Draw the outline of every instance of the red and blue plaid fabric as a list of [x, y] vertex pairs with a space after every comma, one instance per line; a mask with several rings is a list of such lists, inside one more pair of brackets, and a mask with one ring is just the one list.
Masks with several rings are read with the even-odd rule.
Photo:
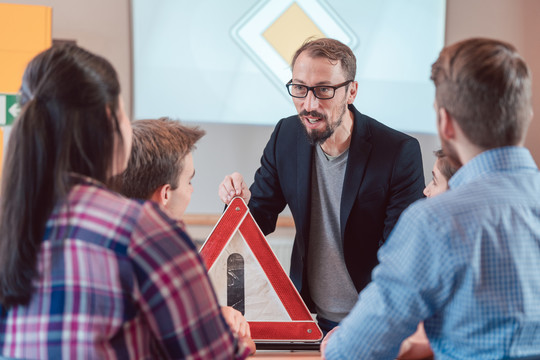
[[246, 358], [249, 351], [230, 331], [222, 316], [205, 268], [192, 242], [184, 231], [182, 224], [170, 219], [153, 203], [128, 200], [85, 177], [70, 191], [67, 201], [55, 208], [47, 224], [38, 264], [40, 278], [35, 281], [34, 295], [29, 305], [5, 309], [0, 306], [0, 349], [3, 356], [31, 359], [147, 359], [165, 358], [184, 359], [217, 359]]

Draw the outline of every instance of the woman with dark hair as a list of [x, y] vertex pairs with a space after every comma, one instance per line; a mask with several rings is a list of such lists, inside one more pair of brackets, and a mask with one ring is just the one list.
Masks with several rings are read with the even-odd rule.
[[106, 185], [111, 178], [125, 169], [131, 147], [131, 126], [123, 107], [116, 72], [108, 61], [76, 46], [68, 45], [48, 49], [35, 57], [25, 70], [20, 96], [22, 110], [11, 132], [5, 163], [0, 194], [0, 347], [2, 356], [25, 358], [96, 358], [119, 359], [176, 358], [245, 358], [255, 346], [249, 337], [238, 339], [230, 330], [220, 312], [216, 297], [194, 245], [178, 223], [166, 216], [157, 205], [150, 202], [141, 203], [126, 199], [108, 189]]

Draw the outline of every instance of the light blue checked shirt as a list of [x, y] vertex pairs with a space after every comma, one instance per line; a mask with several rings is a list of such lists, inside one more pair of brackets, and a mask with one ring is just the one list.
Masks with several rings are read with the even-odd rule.
[[434, 198], [419, 200], [404, 211], [393, 232], [378, 254], [380, 263], [373, 271], [373, 281], [360, 293], [358, 302], [328, 342], [325, 353], [326, 359], [393, 359], [398, 353], [400, 342], [413, 333], [422, 319], [436, 359], [504, 359], [540, 355], [540, 173], [527, 149], [518, 147], [506, 147], [487, 151], [477, 156], [458, 171], [450, 181], [450, 190]]

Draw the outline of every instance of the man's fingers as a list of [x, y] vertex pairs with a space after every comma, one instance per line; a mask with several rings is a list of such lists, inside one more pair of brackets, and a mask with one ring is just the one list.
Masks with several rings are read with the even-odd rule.
[[232, 198], [231, 194], [232, 195], [234, 195], [234, 189], [226, 184], [227, 183], [222, 183], [220, 189], [220, 196], [221, 200], [225, 203], [228, 204]]
[[220, 185], [219, 190], [219, 194], [220, 198], [224, 203], [228, 204], [233, 197], [235, 196], [236, 191], [234, 181], [231, 176], [226, 176]]
[[244, 186], [245, 186], [243, 178], [241, 174], [236, 172], [232, 174], [231, 173], [231, 178], [235, 192], [234, 196], [235, 195], [241, 195]]
[[244, 181], [242, 175], [236, 172], [226, 176], [222, 182], [219, 187], [218, 194], [220, 198], [225, 204], [229, 204], [232, 199], [236, 196], [240, 196], [245, 197], [244, 192], [249, 191], [247, 185]]
[[242, 330], [242, 336], [252, 337], [251, 336], [251, 335], [249, 323], [246, 322], [242, 324], [241, 332]]

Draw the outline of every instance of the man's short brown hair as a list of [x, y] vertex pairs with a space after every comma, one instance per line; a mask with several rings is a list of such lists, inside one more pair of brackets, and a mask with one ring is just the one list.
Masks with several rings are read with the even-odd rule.
[[339, 61], [343, 70], [346, 80], [354, 80], [356, 73], [356, 58], [352, 50], [346, 45], [337, 40], [328, 38], [321, 38], [317, 39], [309, 39], [297, 50], [292, 59], [291, 68], [293, 68], [298, 57], [302, 52], [306, 51], [311, 58], [320, 58], [318, 57], [327, 58], [332, 63]]
[[437, 106], [445, 109], [457, 122], [469, 140], [474, 144], [486, 150], [497, 147], [519, 145], [523, 140], [532, 116], [531, 97], [531, 74], [525, 62], [512, 45], [501, 41], [479, 38], [475, 38], [456, 43], [443, 49], [437, 61], [433, 64], [431, 78], [435, 82]]
[[193, 150], [197, 141], [206, 133], [197, 127], [184, 126], [178, 121], [164, 117], [159, 119], [145, 120], [137, 120], [132, 123], [133, 133], [133, 142], [131, 154], [126, 170], [119, 176], [116, 189], [128, 198], [150, 199], [153, 193], [161, 186], [169, 184], [173, 190], [178, 187], [179, 177], [182, 170], [184, 158]]

